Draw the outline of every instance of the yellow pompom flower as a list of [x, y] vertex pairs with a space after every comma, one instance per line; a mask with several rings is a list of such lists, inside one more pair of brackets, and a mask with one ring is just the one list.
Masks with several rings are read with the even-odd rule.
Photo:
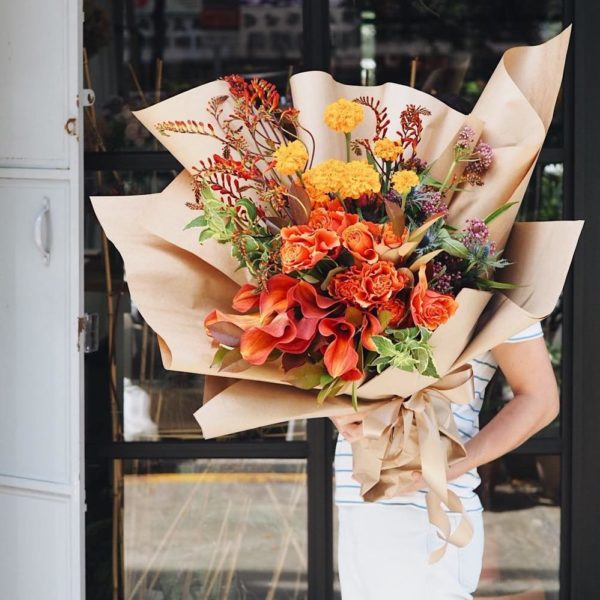
[[399, 156], [402, 150], [402, 148], [398, 142], [390, 139], [391, 138], [382, 138], [384, 139], [377, 140], [374, 145], [374, 155], [386, 161], [395, 161]]
[[412, 170], [402, 170], [396, 172], [391, 178], [393, 188], [399, 193], [403, 195], [411, 191], [419, 182], [419, 178], [416, 172]]
[[300, 140], [296, 140], [286, 145], [282, 144], [273, 154], [275, 161], [275, 167], [281, 175], [290, 175], [303, 170], [308, 160], [308, 153], [304, 144]]
[[328, 193], [338, 193], [345, 175], [345, 169], [346, 163], [336, 159], [330, 159], [310, 169], [304, 173], [303, 178], [304, 183], [310, 195]]
[[381, 187], [379, 176], [374, 167], [363, 161], [352, 161], [345, 164], [345, 173], [340, 186], [339, 191], [341, 198], [347, 198], [358, 199], [362, 194], [369, 193], [376, 193], [380, 191]]
[[325, 108], [324, 115], [324, 121], [328, 127], [339, 132], [348, 133], [354, 129], [364, 118], [364, 111], [361, 105], [353, 101], [342, 98], [330, 104]]

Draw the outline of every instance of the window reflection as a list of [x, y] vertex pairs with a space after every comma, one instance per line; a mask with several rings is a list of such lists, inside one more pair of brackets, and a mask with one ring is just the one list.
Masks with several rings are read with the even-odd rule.
[[[408, 2], [396, 2], [392, 0], [330, 0], [332, 43], [332, 72], [335, 78], [345, 83], [360, 85], [374, 85], [390, 81], [413, 86], [467, 112], [479, 96], [504, 51], [513, 46], [539, 44], [557, 34], [563, 27], [562, 19], [563, 3], [559, 0], [535, 0], [528, 2], [510, 2], [495, 0], [484, 2], [474, 2], [467, 0], [412, 0]], [[550, 136], [552, 145], [561, 145], [562, 139], [561, 127], [554, 127]], [[561, 120], [560, 107], [556, 119]]]
[[555, 455], [510, 455], [480, 469], [482, 484], [479, 490], [485, 508], [484, 519], [486, 537], [483, 568], [478, 593], [481, 598], [509, 595], [512, 600], [558, 600], [559, 581], [560, 525], [560, 457]]
[[[113, 568], [118, 568], [119, 597], [129, 600], [201, 600], [263, 598], [282, 600], [306, 599], [307, 542], [305, 462], [300, 460], [219, 460], [153, 461], [146, 460], [124, 461], [120, 465], [123, 475], [117, 492], [121, 508], [115, 514], [123, 540], [109, 548], [96, 544], [102, 539], [102, 532], [111, 526], [111, 520], [103, 515], [101, 504], [106, 497], [100, 489], [95, 489], [88, 515], [88, 599], [109, 598]], [[109, 465], [91, 465], [88, 475], [92, 486], [100, 481], [93, 472]]]
[[[84, 38], [87, 60], [85, 85], [94, 89], [96, 96], [97, 133], [91, 126], [86, 133], [86, 151], [152, 150], [158, 147], [151, 135], [136, 120], [130, 112], [229, 73], [263, 76], [276, 84], [285, 96], [289, 75], [301, 65], [302, 15], [302, 0], [255, 1], [251, 0], [150, 0], [142, 2], [95, 0], [87, 0]], [[99, 144], [98, 131], [103, 140]]]

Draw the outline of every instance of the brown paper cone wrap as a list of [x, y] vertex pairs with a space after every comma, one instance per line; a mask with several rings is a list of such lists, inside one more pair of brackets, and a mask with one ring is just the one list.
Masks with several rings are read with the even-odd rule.
[[[494, 150], [494, 164], [485, 177], [485, 185], [455, 193], [450, 206], [450, 222], [458, 226], [468, 218], [482, 218], [509, 200], [517, 204], [492, 223], [491, 232], [499, 247], [506, 247], [506, 257], [515, 264], [497, 274], [500, 279], [521, 286], [505, 293], [490, 293], [465, 289], [458, 296], [459, 309], [453, 318], [433, 334], [431, 341], [441, 381], [391, 368], [359, 386], [360, 409], [373, 426], [364, 442], [354, 446], [355, 476], [363, 484], [363, 495], [370, 500], [401, 493], [407, 472], [420, 468], [432, 492], [428, 501], [429, 514], [447, 541], [461, 545], [469, 538], [467, 524], [452, 533], [438, 502], [460, 510], [460, 501], [445, 490], [446, 465], [465, 455], [451, 414], [451, 401], [468, 401], [473, 397], [463, 381], [457, 394], [438, 391], [464, 375], [468, 360], [494, 347], [551, 312], [561, 292], [582, 225], [578, 222], [523, 223], [512, 226], [550, 123], [560, 85], [570, 29], [538, 47], [515, 48], [505, 53], [471, 115], [458, 113], [431, 96], [409, 87], [389, 83], [376, 87], [347, 86], [334, 81], [327, 73], [309, 72], [292, 77], [291, 84], [295, 106], [300, 110], [300, 120], [316, 139], [315, 162], [344, 157], [344, 137], [328, 130], [321, 119], [325, 105], [339, 98], [372, 97], [386, 104], [391, 122], [390, 136], [402, 110], [409, 103], [426, 106], [433, 114], [425, 119], [419, 156], [436, 161], [432, 168], [439, 178], [452, 159], [452, 147], [462, 124], [469, 123]], [[182, 230], [194, 215], [184, 205], [193, 199], [190, 175], [199, 161], [221, 151], [219, 143], [205, 136], [174, 132], [165, 137], [155, 127], [158, 122], [195, 120], [214, 123], [204, 108], [211, 97], [228, 94], [225, 82], [212, 82], [135, 113], [186, 169], [162, 193], [142, 196], [92, 198], [93, 204], [104, 230], [123, 256], [130, 290], [143, 316], [158, 335], [165, 368], [230, 378], [229, 382], [209, 383], [208, 400], [195, 414], [205, 437], [209, 438], [292, 419], [342, 415], [351, 412], [349, 400], [341, 396], [317, 405], [314, 394], [285, 385], [277, 362], [236, 372], [218, 372], [210, 367], [215, 349], [203, 328], [203, 319], [214, 307], [228, 313], [237, 287], [246, 281], [245, 271], [239, 271], [226, 246], [211, 241], [198, 245], [195, 232]], [[372, 136], [374, 118], [368, 113], [353, 137]], [[430, 449], [426, 459], [423, 445]]]

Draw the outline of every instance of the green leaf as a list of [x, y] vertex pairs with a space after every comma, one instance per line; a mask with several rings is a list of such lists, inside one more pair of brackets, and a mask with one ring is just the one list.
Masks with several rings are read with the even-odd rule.
[[422, 372], [423, 375], [432, 377], [439, 378], [439, 374], [438, 373], [434, 362], [432, 358], [430, 358], [430, 359], [427, 366]]
[[246, 250], [248, 253], [252, 253], [256, 252], [260, 250], [260, 247], [258, 243], [253, 237], [249, 236], [243, 236], [243, 240], [245, 244]]
[[207, 224], [206, 218], [204, 214], [202, 214], [191, 221], [184, 227], [184, 231], [185, 230], [198, 227], [205, 227]]
[[215, 234], [212, 230], [208, 229], [204, 229], [200, 234], [198, 239], [200, 243], [202, 243], [207, 240], [213, 238]]
[[396, 353], [396, 349], [394, 345], [391, 340], [383, 336], [374, 336], [371, 338], [374, 344], [379, 355], [387, 357], [393, 357]]
[[517, 203], [518, 202], [508, 202], [491, 212], [484, 220], [484, 224], [488, 225], [497, 218]]
[[460, 258], [466, 258], [469, 256], [469, 252], [463, 243], [451, 237], [449, 233], [445, 229], [441, 229], [438, 234], [438, 240], [442, 249], [452, 256]]
[[231, 349], [223, 346], [220, 346], [213, 358], [213, 360], [210, 366], [213, 367], [220, 367], [223, 360], [227, 353], [231, 352]]
[[520, 287], [519, 285], [509, 283], [480, 278], [476, 278], [475, 281], [478, 285], [487, 289], [514, 289]]
[[312, 389], [320, 385], [322, 376], [324, 372], [324, 366], [320, 363], [306, 363], [303, 365], [291, 369], [285, 374], [284, 379], [296, 387], [307, 390]]
[[250, 221], [254, 221], [256, 219], [257, 213], [256, 207], [249, 199], [245, 198], [241, 198], [236, 202], [236, 206], [241, 206], [245, 208]]
[[204, 200], [217, 200], [216, 196], [211, 188], [207, 186], [206, 186], [201, 189], [201, 194]]

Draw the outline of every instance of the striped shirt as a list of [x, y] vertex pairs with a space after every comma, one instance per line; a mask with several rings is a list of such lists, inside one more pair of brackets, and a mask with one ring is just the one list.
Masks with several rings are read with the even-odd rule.
[[[498, 366], [490, 350], [483, 355], [470, 362], [473, 369], [474, 397], [469, 404], [452, 404], [452, 410], [461, 440], [466, 442], [479, 432], [479, 416], [487, 385], [495, 373]], [[352, 457], [351, 444], [339, 434], [336, 448], [334, 465], [335, 471], [335, 504], [359, 504], [364, 502], [360, 495], [360, 485], [352, 478]], [[482, 508], [478, 495], [474, 491], [479, 485], [481, 481], [476, 469], [473, 469], [449, 483], [449, 488], [460, 497], [467, 512], [480, 512]], [[423, 489], [416, 492], [389, 499], [382, 499], [377, 503], [389, 505], [403, 505], [426, 509], [425, 496], [427, 491]], [[536, 323], [520, 333], [508, 339], [507, 342], [516, 343], [541, 337], [543, 334], [540, 323]]]

